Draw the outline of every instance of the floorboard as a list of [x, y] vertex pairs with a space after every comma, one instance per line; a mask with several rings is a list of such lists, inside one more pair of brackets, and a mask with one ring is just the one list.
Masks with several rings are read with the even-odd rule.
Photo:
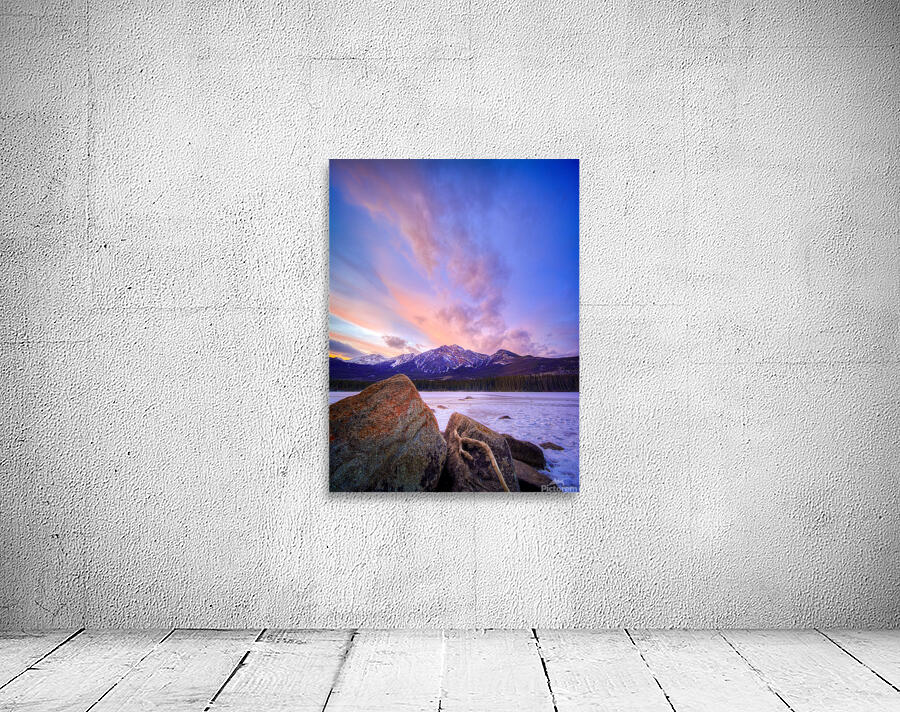
[[120, 680], [167, 635], [167, 631], [152, 630], [148, 631], [84, 631], [65, 643], [0, 689], [0, 712], [84, 712]]
[[897, 691], [816, 631], [726, 631], [725, 635], [747, 660], [783, 698], [793, 712], [900, 712], [900, 695]]
[[91, 712], [148, 712], [156, 710], [171, 712], [201, 712], [206, 709], [248, 652], [262, 631], [176, 630], [135, 666], [125, 677], [91, 708]]
[[442, 631], [379, 631], [367, 630], [356, 633], [324, 709], [327, 712], [343, 712], [363, 710], [370, 712], [434, 712], [438, 709], [444, 640]]
[[677, 712], [786, 712], [786, 706], [766, 684], [746, 663], [717, 631], [630, 631], [636, 646]]
[[447, 632], [441, 712], [449, 712], [553, 712], [554, 705], [541, 657], [532, 630], [484, 630], [480, 631], [457, 631]]
[[304, 631], [268, 630], [251, 648], [244, 662], [217, 696], [213, 709], [217, 712], [322, 712], [350, 644], [352, 631], [326, 631], [316, 630]]
[[632, 712], [671, 712], [670, 705], [637, 649], [625, 631], [549, 630], [537, 630], [536, 634], [554, 695], [558, 712], [618, 712], [623, 709]]
[[41, 632], [28, 631], [16, 632], [0, 632], [0, 689], [6, 685], [17, 676], [36, 663], [70, 638], [79, 632], [75, 629]]
[[900, 712], [900, 631], [603, 631], [567, 630], [363, 631], [301, 630], [239, 631], [182, 629], [171, 631], [65, 631], [0, 634], [0, 712], [342, 712], [786, 712]]
[[896, 690], [900, 691], [900, 631], [896, 630], [855, 631], [849, 630], [828, 630], [821, 632], [832, 642], [884, 680]]

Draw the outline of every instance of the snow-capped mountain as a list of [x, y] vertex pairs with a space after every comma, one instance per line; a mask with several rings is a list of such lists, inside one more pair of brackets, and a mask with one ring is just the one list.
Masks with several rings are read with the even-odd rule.
[[439, 374], [454, 370], [458, 368], [477, 367], [487, 363], [490, 357], [480, 353], [464, 349], [457, 345], [439, 347], [422, 353], [407, 353], [391, 358], [376, 354], [370, 354], [350, 359], [349, 363], [371, 366], [376, 365], [382, 365], [397, 368], [404, 366], [426, 374]]
[[487, 362], [488, 363], [496, 365], [505, 365], [511, 363], [517, 359], [521, 358], [521, 356], [505, 349], [500, 349], [490, 356]]
[[421, 354], [415, 353], [405, 353], [391, 359], [389, 363], [393, 367], [397, 367], [407, 363], [414, 360], [414, 359]]
[[[464, 349], [456, 344], [449, 346], [442, 346], [416, 355], [412, 358], [403, 360], [403, 364], [411, 363], [417, 371], [428, 374], [441, 374], [461, 368], [474, 367], [480, 366], [486, 362], [489, 357], [484, 354]], [[394, 366], [400, 365], [395, 360]]]
[[382, 363], [390, 360], [389, 358], [379, 354], [367, 354], [349, 360], [349, 363], [365, 365], [373, 365]]
[[578, 357], [546, 358], [527, 355], [522, 356], [501, 348], [490, 356], [454, 345], [446, 345], [421, 353], [407, 353], [391, 358], [374, 355], [363, 356], [349, 361], [333, 358], [329, 360], [331, 378], [358, 379], [371, 381], [384, 379], [396, 374], [401, 374], [420, 379], [458, 379], [499, 376], [512, 376], [534, 374], [578, 374]]

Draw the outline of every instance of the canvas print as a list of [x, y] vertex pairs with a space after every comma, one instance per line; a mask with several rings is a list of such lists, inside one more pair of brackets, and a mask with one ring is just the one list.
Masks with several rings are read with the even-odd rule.
[[578, 492], [579, 484], [579, 164], [577, 160], [331, 160], [329, 183], [330, 294], [329, 299], [329, 478], [331, 491], [406, 492]]

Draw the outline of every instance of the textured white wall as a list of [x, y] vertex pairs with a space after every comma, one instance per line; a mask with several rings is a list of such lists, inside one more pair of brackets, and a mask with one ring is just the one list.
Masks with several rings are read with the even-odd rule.
[[[900, 620], [900, 24], [893, 2], [587, 2], [558, 4], [488, 0], [409, 0], [392, 9], [385, 2], [130, 2], [2, 0], [0, 66], [2, 469], [0, 477], [0, 625], [97, 625], [692, 626], [898, 625]], [[332, 157], [487, 157], [580, 157], [582, 172], [582, 494], [564, 497], [328, 495], [326, 456], [327, 158]]]

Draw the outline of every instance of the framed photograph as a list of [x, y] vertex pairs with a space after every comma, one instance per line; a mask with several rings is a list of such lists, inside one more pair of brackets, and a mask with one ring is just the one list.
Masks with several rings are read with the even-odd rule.
[[553, 160], [331, 160], [329, 182], [330, 297], [329, 302], [329, 478], [331, 491], [532, 492], [579, 491], [579, 161]]

